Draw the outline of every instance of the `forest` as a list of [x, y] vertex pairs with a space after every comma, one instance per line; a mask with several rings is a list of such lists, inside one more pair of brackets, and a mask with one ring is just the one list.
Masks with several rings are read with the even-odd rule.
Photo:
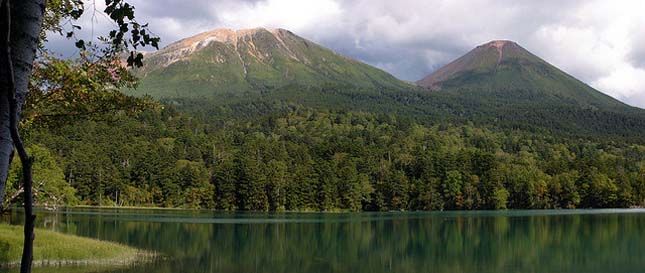
[[[193, 85], [209, 83], [200, 81], [185, 83], [185, 79], [169, 72], [160, 76], [158, 85], [170, 86], [161, 80], [182, 80], [175, 97], [160, 97], [160, 88], [149, 89], [158, 101], [145, 96], [145, 77], [124, 65], [119, 33], [110, 33], [117, 43], [106, 49], [94, 44], [77, 43], [79, 58], [65, 59], [39, 46], [20, 127], [28, 152], [32, 154], [35, 204], [50, 208], [81, 205], [268, 211], [380, 211], [645, 207], [645, 111], [621, 103], [603, 95], [554, 68], [509, 62], [510, 72], [471, 75], [454, 80], [451, 87], [436, 93], [398, 80], [377, 69], [327, 54], [353, 75], [362, 75], [360, 85], [354, 80], [283, 82], [273, 87], [259, 74], [249, 92], [224, 85], [199, 89]], [[9, 174], [5, 204], [22, 204], [22, 169], [15, 154]], [[81, 16], [73, 5], [46, 15], [44, 30], [62, 34], [62, 16]], [[137, 31], [131, 32], [146, 45], [157, 47], [159, 38]], [[203, 72], [195, 59], [184, 73]], [[143, 55], [132, 53], [126, 63], [142, 62]], [[208, 96], [198, 97], [197, 88]]]
[[[635, 207], [645, 205], [645, 146], [610, 138], [580, 138], [501, 127], [476, 125], [472, 122], [429, 122], [403, 115], [361, 111], [325, 110], [281, 101], [226, 107], [228, 115], [202, 115], [179, 110], [169, 102], [134, 114], [121, 113], [98, 119], [82, 119], [64, 123], [41, 123], [26, 127], [24, 131], [30, 151], [36, 159], [34, 166], [35, 199], [38, 204], [51, 207], [78, 205], [191, 208], [200, 209], [274, 211], [347, 211], [525, 209]], [[19, 202], [20, 164], [12, 164], [8, 196], [16, 196], [12, 202]]]

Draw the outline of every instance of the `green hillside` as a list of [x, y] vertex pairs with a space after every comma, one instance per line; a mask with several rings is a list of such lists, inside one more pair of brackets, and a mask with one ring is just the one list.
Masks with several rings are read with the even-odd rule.
[[510, 104], [519, 104], [530, 101], [534, 104], [545, 102], [552, 104], [564, 104], [572, 106], [586, 108], [624, 111], [631, 108], [621, 102], [592, 88], [529, 52], [514, 42], [506, 41], [494, 41], [477, 47], [468, 53], [417, 82], [421, 86], [435, 90], [450, 92], [466, 92], [470, 96], [486, 98], [494, 97]]
[[[295, 104], [323, 110], [355, 110], [406, 116], [425, 124], [452, 123], [462, 124], [471, 122], [479, 126], [518, 129], [577, 137], [617, 137], [642, 142], [640, 135], [645, 128], [645, 111], [624, 104], [588, 86], [510, 41], [495, 41], [479, 46], [418, 82], [416, 86], [401, 81], [381, 70], [343, 56], [283, 29], [270, 30], [258, 28], [236, 31], [223, 29], [207, 32], [175, 42], [161, 50], [147, 55], [144, 67], [135, 71], [141, 79], [139, 88], [125, 92], [136, 95], [149, 95], [188, 113], [211, 116], [231, 115], [241, 105], [256, 105], [260, 102]], [[253, 109], [242, 113], [272, 114], [275, 109]]]
[[210, 98], [225, 94], [231, 94], [241, 96], [250, 93], [262, 93], [289, 85], [314, 86], [335, 85], [339, 84], [374, 90], [407, 88], [411, 86], [381, 70], [341, 55], [282, 29], [269, 30], [262, 28], [245, 30], [216, 30], [178, 41], [159, 51], [146, 55], [146, 65], [135, 73], [143, 79], [136, 90], [127, 90], [128, 94], [141, 95], [146, 94], [156, 98], [196, 98], [205, 97]]
[[501, 126], [506, 128], [545, 132], [551, 134], [555, 133], [578, 137], [618, 137], [640, 142], [644, 141], [641, 133], [645, 128], [645, 110], [629, 106], [607, 95], [596, 90], [543, 60], [511, 41], [493, 41], [476, 48], [417, 82], [421, 86], [434, 93], [438, 101], [443, 101], [459, 111], [451, 113], [473, 121], [480, 121], [480, 124]]

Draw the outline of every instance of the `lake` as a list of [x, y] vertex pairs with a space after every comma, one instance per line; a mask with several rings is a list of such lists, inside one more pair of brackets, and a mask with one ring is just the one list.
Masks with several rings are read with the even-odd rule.
[[[594, 210], [434, 212], [342, 213], [228, 213], [205, 211], [167, 210], [95, 209], [68, 209], [57, 212], [38, 211], [37, 226], [71, 234], [123, 243], [132, 246], [162, 253], [167, 257], [149, 263], [123, 268], [99, 271], [128, 273], [185, 272], [189, 273], [210, 272], [298, 272], [307, 273], [330, 272], [372, 273], [389, 272], [497, 272], [572, 272], [598, 273], [621, 272], [645, 272], [645, 210]], [[18, 225], [22, 220], [18, 211], [8, 221]]]

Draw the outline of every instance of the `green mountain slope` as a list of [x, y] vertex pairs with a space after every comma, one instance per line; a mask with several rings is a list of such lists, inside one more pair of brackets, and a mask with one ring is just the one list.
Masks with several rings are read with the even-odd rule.
[[157, 52], [146, 55], [146, 65], [135, 72], [142, 78], [139, 89], [126, 91], [131, 94], [140, 95], [147, 94], [157, 98], [181, 98], [210, 97], [227, 94], [261, 93], [289, 85], [310, 86], [342, 85], [375, 90], [408, 88], [410, 85], [401, 81], [381, 70], [341, 55], [298, 36], [286, 30], [257, 28], [237, 31], [223, 29], [207, 32], [178, 41]]
[[538, 57], [511, 41], [493, 41], [477, 47], [466, 54], [418, 81], [418, 85], [426, 89], [435, 102], [440, 101], [447, 106], [449, 115], [462, 118], [483, 125], [525, 130], [577, 137], [608, 138], [630, 139], [632, 141], [643, 142], [642, 132], [645, 128], [645, 110], [627, 105], [592, 88]]
[[183, 111], [206, 117], [220, 117], [270, 115], [289, 109], [285, 105], [295, 105], [324, 110], [384, 113], [408, 117], [424, 124], [473, 123], [478, 126], [517, 129], [578, 137], [617, 137], [642, 142], [641, 132], [645, 129], [645, 111], [624, 104], [588, 86], [510, 41], [494, 41], [480, 46], [413, 85], [404, 82], [379, 69], [343, 56], [282, 29], [271, 30], [258, 28], [245, 30], [218, 30], [207, 32], [178, 41], [157, 52], [148, 54], [144, 67], [135, 71], [142, 81], [137, 90], [125, 90], [131, 95], [150, 95]]
[[477, 47], [463, 56], [448, 64], [417, 82], [418, 85], [435, 90], [468, 92], [470, 96], [496, 97], [500, 100], [515, 103], [523, 103], [530, 100], [533, 105], [544, 102], [596, 109], [617, 109], [624, 110], [630, 107], [594, 89], [534, 55], [517, 44], [510, 41], [493, 41]]

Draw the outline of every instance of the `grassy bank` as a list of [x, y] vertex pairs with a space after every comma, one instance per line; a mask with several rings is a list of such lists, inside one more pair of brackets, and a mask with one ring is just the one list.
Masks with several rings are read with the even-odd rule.
[[[151, 258], [153, 254], [126, 246], [120, 244], [58, 233], [52, 231], [40, 229], [35, 230], [36, 236], [34, 242], [34, 265], [39, 266], [80, 265], [124, 265]], [[15, 226], [4, 224], [0, 224], [0, 267], [9, 267], [18, 265], [21, 259], [23, 239], [22, 226]]]

